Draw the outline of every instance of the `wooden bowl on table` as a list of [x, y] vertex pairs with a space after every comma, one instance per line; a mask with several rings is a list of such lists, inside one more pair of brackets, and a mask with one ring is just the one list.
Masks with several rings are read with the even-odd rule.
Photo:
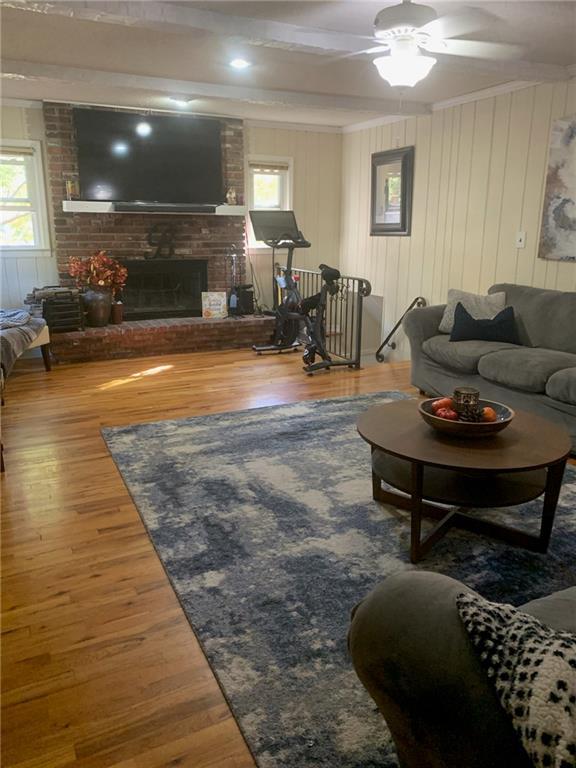
[[493, 408], [497, 416], [496, 420], [491, 422], [470, 422], [451, 420], [437, 416], [432, 409], [432, 404], [440, 398], [432, 398], [422, 401], [419, 405], [419, 412], [424, 421], [437, 431], [460, 438], [479, 438], [492, 436], [506, 428], [514, 418], [514, 411], [506, 405], [496, 402], [482, 399], [478, 400], [480, 408], [489, 407]]

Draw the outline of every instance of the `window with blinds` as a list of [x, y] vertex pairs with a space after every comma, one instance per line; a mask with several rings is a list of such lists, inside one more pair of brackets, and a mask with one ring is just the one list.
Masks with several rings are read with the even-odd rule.
[[4, 248], [17, 249], [37, 249], [47, 247], [47, 236], [45, 224], [46, 216], [42, 182], [41, 158], [32, 146], [1, 146], [0, 151], [0, 246]]

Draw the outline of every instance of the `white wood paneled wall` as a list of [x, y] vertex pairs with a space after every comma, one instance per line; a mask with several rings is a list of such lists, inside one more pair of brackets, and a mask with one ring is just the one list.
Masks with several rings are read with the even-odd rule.
[[[55, 258], [50, 250], [23, 251], [0, 251], [1, 268], [0, 275], [0, 307], [5, 308], [21, 307], [25, 296], [35, 287], [58, 284], [58, 276]], [[29, 139], [44, 142], [45, 138], [42, 109], [11, 106], [2, 106], [1, 134], [2, 140], [19, 139]]]
[[[540, 85], [440, 110], [424, 116], [343, 135], [341, 270], [370, 279], [375, 294], [384, 296], [383, 333], [387, 333], [414, 297], [422, 294], [429, 303], [443, 303], [449, 286], [482, 293], [497, 281], [576, 291], [576, 264], [548, 261], [537, 258], [550, 129], [554, 119], [576, 112], [576, 81]], [[370, 185], [370, 159], [373, 152], [415, 144], [414, 198], [411, 237], [371, 237], [369, 233]], [[400, 331], [397, 350], [389, 356], [400, 360], [409, 358], [408, 342]], [[515, 245], [516, 231], [526, 231], [526, 247], [518, 250]]]
[[[293, 159], [293, 170], [292, 205], [300, 228], [305, 236], [312, 244], [312, 248], [296, 250], [294, 257], [295, 266], [308, 269], [316, 269], [321, 262], [338, 266], [340, 251], [340, 211], [341, 187], [342, 135], [338, 133], [247, 125], [245, 131], [245, 152], [247, 156], [256, 155]], [[270, 258], [268, 250], [250, 253], [264, 291], [266, 303], [270, 301]], [[280, 253], [279, 260], [286, 254]]]
[[32, 288], [58, 284], [58, 277], [54, 262], [49, 251], [38, 251], [34, 256], [11, 256], [1, 255], [0, 292], [0, 307], [5, 308], [17, 308], [23, 306], [23, 300]]

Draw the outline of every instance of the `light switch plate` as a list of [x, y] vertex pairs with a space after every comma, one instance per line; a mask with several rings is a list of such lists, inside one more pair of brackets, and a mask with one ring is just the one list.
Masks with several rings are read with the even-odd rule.
[[518, 231], [516, 234], [515, 248], [525, 248], [526, 242], [526, 232], [524, 231]]

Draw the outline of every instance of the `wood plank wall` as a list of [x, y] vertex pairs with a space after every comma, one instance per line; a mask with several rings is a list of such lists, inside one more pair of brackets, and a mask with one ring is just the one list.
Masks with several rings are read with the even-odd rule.
[[[576, 81], [540, 85], [436, 111], [428, 115], [343, 135], [341, 270], [370, 279], [374, 293], [384, 297], [383, 334], [388, 332], [414, 296], [422, 295], [431, 303], [443, 303], [449, 286], [484, 293], [492, 283], [504, 281], [564, 290], [576, 290], [576, 264], [541, 260], [537, 256], [550, 127], [554, 119], [576, 112]], [[410, 145], [416, 146], [412, 237], [369, 237], [370, 185], [370, 157], [373, 152]], [[398, 349], [390, 356], [396, 359], [409, 358], [408, 342], [400, 332]], [[516, 231], [526, 231], [526, 248], [515, 248]]]

